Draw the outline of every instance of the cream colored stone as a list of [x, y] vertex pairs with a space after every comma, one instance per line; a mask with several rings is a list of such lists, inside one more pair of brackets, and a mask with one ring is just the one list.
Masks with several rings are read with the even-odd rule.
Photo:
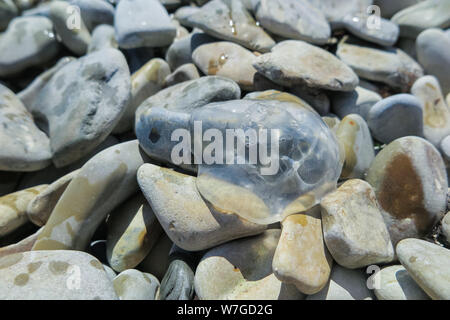
[[189, 251], [197, 251], [207, 249], [232, 240], [261, 233], [265, 230], [266, 226], [249, 222], [232, 213], [221, 212], [206, 204], [197, 190], [196, 185], [196, 178], [150, 164], [145, 164], [138, 170], [138, 182], [144, 194], [154, 211], [166, 233], [177, 246]]
[[108, 228], [107, 241], [106, 243], [107, 249], [106, 253], [109, 265], [115, 270], [119, 272], [136, 267], [147, 255], [155, 244], [163, 231], [151, 208], [142, 194], [139, 193], [125, 202], [111, 213], [107, 222]]
[[120, 300], [155, 300], [156, 293], [159, 288], [160, 284], [158, 280], [152, 275], [147, 273], [143, 273], [137, 270], [133, 269], [129, 269], [122, 272], [114, 278], [113, 283], [115, 291], [118, 296]]
[[336, 192], [331, 193], [324, 198], [321, 203], [323, 228], [325, 242], [333, 257], [339, 264], [347, 268], [353, 269], [375, 264], [386, 263], [392, 261], [394, 256], [393, 247], [373, 190], [371, 186], [366, 182], [358, 179], [354, 179], [346, 182], [338, 188]]
[[293, 284], [302, 292], [306, 294], [313, 294], [319, 292], [327, 283], [330, 275], [332, 263], [332, 258], [325, 246], [322, 233], [322, 225], [320, 215], [320, 207], [316, 206], [307, 213], [295, 214], [288, 217], [282, 222], [282, 232], [274, 257], [272, 265], [273, 271], [276, 277], [285, 283]]
[[293, 286], [285, 284], [278, 280], [272, 272], [272, 261], [280, 235], [280, 230], [269, 230], [259, 236], [237, 240], [225, 244], [215, 248], [206, 253], [196, 270], [194, 281], [196, 294], [200, 300], [209, 300], [213, 299], [222, 300], [296, 300], [303, 299], [304, 295]]

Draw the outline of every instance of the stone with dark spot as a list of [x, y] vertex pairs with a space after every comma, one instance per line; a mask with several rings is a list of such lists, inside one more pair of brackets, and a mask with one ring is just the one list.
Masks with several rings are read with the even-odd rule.
[[91, 300], [95, 299], [108, 300], [118, 300], [112, 284], [103, 268], [98, 268], [91, 263], [92, 260], [101, 265], [94, 257], [84, 252], [59, 250], [55, 251], [40, 251], [11, 254], [0, 259], [0, 300]]
[[30, 109], [36, 121], [49, 135], [53, 154], [53, 161], [56, 167], [66, 166], [78, 160], [98, 146], [111, 132], [124, 112], [130, 97], [131, 84], [129, 70], [125, 59], [121, 52], [115, 49], [105, 49], [90, 54], [69, 63], [62, 68], [53, 76], [40, 93]]
[[440, 154], [432, 144], [419, 137], [405, 137], [396, 140], [383, 149], [376, 157], [369, 169], [366, 180], [371, 184], [374, 189], [390, 234], [394, 247], [398, 241], [407, 238], [414, 238], [423, 236], [431, 231], [432, 227], [440, 220], [445, 212], [447, 204], [447, 192], [448, 186], [447, 177], [443, 160]]

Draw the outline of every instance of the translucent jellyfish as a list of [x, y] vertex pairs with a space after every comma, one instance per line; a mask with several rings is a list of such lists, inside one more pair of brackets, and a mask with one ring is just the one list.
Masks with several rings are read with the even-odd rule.
[[[263, 224], [269, 224], [283, 220], [288, 215], [304, 211], [317, 204], [324, 195], [335, 189], [342, 167], [339, 144], [334, 134], [317, 114], [295, 103], [266, 100], [236, 100], [209, 104], [188, 114], [181, 114], [154, 107], [145, 120], [146, 126], [144, 136], [153, 131], [154, 135], [159, 137], [159, 141], [154, 140], [154, 146], [146, 147], [146, 152], [179, 165], [180, 159], [174, 159], [174, 155], [182, 154], [184, 160], [198, 165], [197, 188], [205, 200], [218, 211], [226, 213], [234, 213], [252, 222]], [[177, 128], [183, 128], [189, 131], [189, 142], [183, 145], [189, 148], [191, 155], [178, 153], [183, 143], [166, 136]]]

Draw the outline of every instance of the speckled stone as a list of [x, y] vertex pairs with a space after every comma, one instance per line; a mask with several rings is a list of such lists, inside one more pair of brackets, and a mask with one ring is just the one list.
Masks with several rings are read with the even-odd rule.
[[145, 164], [138, 170], [138, 182], [143, 193], [153, 209], [159, 221], [167, 234], [176, 245], [186, 250], [195, 251], [207, 249], [232, 240], [261, 233], [265, 230], [267, 226], [251, 223], [234, 214], [221, 212], [206, 204], [196, 189], [196, 178], [150, 164]]
[[327, 246], [334, 259], [342, 266], [352, 269], [360, 268], [374, 264], [378, 264], [391, 262], [394, 257], [394, 252], [390, 237], [378, 205], [373, 189], [367, 182], [357, 179], [353, 179], [346, 182], [342, 185], [334, 192], [327, 195], [321, 202], [321, 207], [324, 238]]
[[422, 102], [414, 96], [409, 94], [397, 94], [382, 100], [374, 105], [370, 110], [367, 122], [372, 133], [373, 138], [383, 143], [389, 143], [395, 140], [395, 139], [407, 136], [414, 136], [423, 137], [423, 111]]
[[32, 250], [54, 250], [63, 249], [82, 250], [86, 249], [93, 234], [109, 212], [138, 190], [136, 175], [138, 169], [145, 161], [137, 140], [133, 140], [111, 147], [101, 152], [95, 156], [84, 165], [78, 175], [71, 182], [54, 209], [48, 221]]
[[76, 170], [62, 177], [51, 184], [44, 190], [37, 195], [29, 204], [26, 211], [29, 220], [38, 226], [42, 226], [46, 224], [54, 208], [69, 184], [78, 174], [81, 170]]
[[[262, 74], [278, 84], [290, 87], [298, 85], [305, 85], [310, 87], [330, 90], [335, 91], [351, 91], [355, 89], [358, 84], [358, 76], [345, 64], [330, 53], [318, 47], [313, 46], [303, 41], [288, 40], [278, 43], [269, 53], [259, 56], [253, 66]], [[305, 61], [301, 64], [297, 61]]]
[[50, 142], [48, 138], [35, 124], [32, 116], [14, 93], [6, 87], [0, 84], [0, 139], [2, 147], [0, 151], [0, 170], [9, 171], [35, 171], [46, 168], [51, 162], [51, 157]]
[[158, 280], [152, 275], [148, 273], [143, 273], [137, 270], [133, 269], [129, 269], [122, 272], [114, 278], [113, 283], [115, 291], [120, 300], [155, 300], [156, 293], [158, 289], [160, 284]]
[[439, 246], [435, 244], [418, 239], [405, 239], [398, 243], [396, 250], [398, 258], [409, 274], [424, 291], [434, 300], [450, 300], [450, 270], [448, 267], [450, 264], [450, 250]]
[[422, 102], [423, 114], [424, 137], [434, 145], [439, 148], [440, 143], [446, 136], [450, 135], [450, 108], [447, 104], [442, 93], [438, 80], [432, 76], [424, 76], [416, 81], [411, 90], [411, 93], [417, 97]]
[[53, 31], [53, 24], [47, 17], [32, 17], [17, 17], [10, 22], [7, 29], [0, 38], [0, 52], [3, 52], [0, 56], [0, 77], [6, 77], [18, 74], [28, 68], [34, 66], [50, 61], [59, 52], [59, 46]]
[[106, 247], [106, 253], [109, 265], [116, 271], [120, 272], [125, 270], [135, 268], [145, 258], [157, 241], [162, 233], [162, 229], [153, 212], [142, 194], [138, 193], [113, 211], [109, 216], [107, 221], [108, 229]]
[[171, 263], [161, 283], [159, 295], [159, 300], [192, 300], [194, 293], [194, 273], [190, 266], [181, 260], [175, 260], [171, 262]]
[[440, 154], [432, 144], [421, 138], [415, 137], [405, 137], [396, 140], [383, 149], [376, 157], [369, 170], [366, 179], [373, 187], [382, 211], [383, 217], [388, 228], [392, 242], [394, 246], [402, 239], [413, 237], [419, 238], [430, 231], [434, 224], [438, 222], [445, 212], [447, 204], [447, 197], [448, 183], [444, 163]]
[[189, 24], [200, 29], [216, 38], [237, 43], [251, 50], [266, 52], [270, 50], [275, 44], [274, 40], [260, 27], [256, 23], [243, 4], [240, 0], [212, 0], [202, 7], [198, 12], [191, 15], [187, 18]]
[[421, 289], [411, 277], [402, 265], [395, 265], [393, 266], [385, 267], [375, 274], [374, 281], [380, 286], [375, 286], [374, 293], [378, 300], [428, 300], [430, 299], [426, 293]]
[[375, 104], [382, 100], [382, 97], [377, 93], [359, 86], [353, 91], [348, 93], [341, 93], [335, 94], [332, 98], [332, 111], [341, 118], [343, 118], [350, 114], [356, 114], [360, 115], [363, 119], [367, 121], [370, 110]]
[[329, 282], [326, 287], [316, 294], [308, 296], [306, 300], [373, 300], [374, 296], [367, 286], [366, 277], [362, 270], [355, 270], [347, 269], [337, 264], [334, 264], [331, 274]]
[[382, 82], [393, 88], [407, 93], [416, 80], [424, 75], [422, 67], [402, 50], [394, 48], [387, 49], [368, 47], [361, 45], [353, 44], [341, 41], [338, 46], [337, 55], [341, 60], [352, 68], [356, 73], [361, 78], [373, 81]]
[[427, 73], [434, 76], [438, 79], [444, 95], [450, 94], [450, 81], [449, 77], [450, 69], [450, 58], [448, 54], [446, 54], [450, 49], [450, 37], [440, 29], [427, 29], [418, 36], [416, 42], [416, 47], [418, 60], [422, 65]]
[[112, 283], [105, 272], [101, 263], [94, 257], [86, 253], [78, 251], [52, 250], [54, 251], [40, 251], [17, 253], [0, 258], [0, 287], [4, 288], [0, 292], [0, 299], [5, 300], [117, 300]]
[[79, 18], [79, 25], [72, 29], [67, 27], [73, 13], [70, 9], [70, 4], [63, 1], [53, 1], [50, 6], [50, 18], [52, 21], [56, 32], [61, 39], [62, 43], [74, 53], [80, 56], [86, 53], [91, 40], [91, 36], [81, 16]]
[[367, 123], [363, 118], [356, 114], [350, 114], [342, 119], [336, 131], [336, 135], [339, 141], [343, 144], [345, 152], [345, 159], [341, 175], [341, 179], [364, 178], [365, 174], [375, 157], [373, 142]]
[[254, 76], [257, 70], [252, 66], [256, 59], [256, 55], [239, 45], [231, 42], [213, 42], [215, 43], [205, 44], [198, 47], [193, 51], [192, 58], [197, 67], [206, 75], [216, 75], [231, 79], [240, 85], [243, 90], [252, 90], [253, 86]]
[[396, 23], [400, 26], [401, 34], [402, 36], [414, 39], [423, 31], [430, 28], [445, 28], [450, 27], [450, 2], [445, 0], [441, 1], [431, 0], [425, 0], [427, 1], [422, 1], [416, 4], [398, 12], [392, 17], [392, 21]]
[[45, 124], [50, 139], [53, 156], [53, 163], [59, 168], [75, 162], [91, 151], [107, 138], [124, 112], [130, 97], [130, 78], [128, 66], [122, 53], [115, 49], [105, 49], [87, 55], [75, 61], [69, 63], [56, 72], [40, 93], [38, 97], [30, 108], [36, 122]]
[[32, 105], [37, 98], [40, 92], [57, 71], [58, 71], [64, 66], [70, 62], [74, 61], [76, 59], [73, 57], [63, 57], [51, 68], [37, 76], [26, 88], [17, 94], [17, 95], [27, 109], [32, 106]]
[[117, 49], [118, 45], [117, 41], [115, 38], [115, 31], [113, 26], [103, 24], [98, 26], [93, 30], [91, 39], [86, 53], [90, 53], [104, 49], [110, 48]]
[[194, 281], [196, 294], [200, 300], [249, 300], [300, 300], [304, 298], [303, 294], [292, 285], [284, 284], [276, 278], [272, 271], [272, 261], [280, 235], [280, 230], [269, 230], [259, 236], [233, 241], [215, 248], [206, 253], [197, 268]]
[[261, 0], [257, 6], [256, 17], [263, 28], [272, 33], [286, 38], [305, 41], [316, 44], [325, 44], [331, 35], [331, 30], [327, 20], [322, 12], [304, 0]]
[[170, 68], [164, 60], [159, 58], [156, 58], [149, 61], [131, 76], [131, 98], [127, 105], [126, 109], [119, 122], [114, 129], [113, 133], [118, 134], [130, 131], [134, 128], [136, 110], [145, 100], [160, 91], [163, 87], [165, 79], [170, 73]]
[[163, 47], [171, 44], [176, 35], [176, 28], [171, 22], [166, 9], [162, 6], [160, 2], [156, 0], [122, 0], [116, 7], [114, 23], [116, 32], [116, 38], [120, 47], [128, 49], [142, 47]]
[[284, 283], [296, 285], [297, 289], [306, 294], [313, 294], [319, 292], [327, 283], [330, 275], [332, 263], [332, 258], [324, 244], [322, 232], [322, 225], [320, 215], [320, 207], [317, 206], [306, 213], [296, 214], [287, 217], [282, 223], [282, 233], [275, 252], [272, 264], [272, 268], [275, 275], [278, 279]]

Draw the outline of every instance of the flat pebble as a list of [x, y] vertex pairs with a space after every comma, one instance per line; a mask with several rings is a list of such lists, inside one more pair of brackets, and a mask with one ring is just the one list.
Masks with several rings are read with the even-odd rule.
[[102, 264], [94, 257], [86, 253], [78, 251], [52, 250], [50, 251], [37, 251], [12, 254], [0, 259], [0, 286], [3, 288], [0, 293], [0, 299], [7, 300], [118, 300], [112, 284], [103, 268]]
[[398, 138], [409, 136], [415, 136], [422, 137], [424, 133], [423, 124], [423, 111], [422, 102], [414, 96], [409, 94], [397, 94], [382, 100], [374, 105], [371, 109], [368, 116], [368, 124], [374, 138], [375, 139], [383, 143], [389, 143]]
[[401, 264], [382, 268], [374, 277], [374, 281], [380, 285], [374, 288], [374, 293], [378, 300], [428, 300], [430, 299], [426, 293], [421, 289], [411, 277], [406, 269]]
[[272, 272], [272, 262], [280, 234], [280, 230], [269, 230], [261, 235], [228, 243], [217, 247], [206, 253], [197, 268], [194, 281], [196, 294], [200, 300], [281, 300], [302, 300], [305, 296], [293, 286], [279, 281]]
[[0, 38], [0, 51], [2, 54], [0, 57], [0, 77], [5, 77], [14, 75], [19, 73], [30, 67], [45, 63], [49, 61], [56, 56], [59, 50], [59, 45], [53, 30], [53, 23], [47, 17], [18, 17], [12, 20], [5, 31]]
[[321, 202], [321, 207], [324, 238], [326, 245], [333, 257], [340, 265], [350, 269], [354, 269], [376, 264], [387, 263], [392, 261], [394, 257], [394, 252], [390, 237], [378, 205], [373, 189], [367, 182], [357, 179], [353, 179], [346, 182], [342, 185], [334, 192], [327, 195]]
[[114, 289], [116, 293], [120, 300], [155, 300], [156, 294], [160, 284], [158, 280], [152, 275], [147, 273], [143, 273], [135, 269], [129, 269], [122, 272], [114, 278], [113, 283]]
[[396, 140], [383, 149], [376, 157], [369, 170], [366, 179], [373, 187], [382, 211], [383, 217], [388, 228], [392, 242], [394, 246], [402, 239], [413, 237], [421, 237], [428, 233], [431, 229], [442, 217], [446, 209], [448, 183], [444, 163], [441, 156], [432, 144], [419, 137], [405, 137]]
[[170, 45], [176, 36], [176, 28], [171, 22], [166, 9], [162, 6], [160, 2], [156, 0], [122, 0], [116, 7], [114, 23], [116, 32], [116, 37], [120, 47], [127, 49], [141, 47], [161, 47]]
[[418, 239], [405, 239], [398, 243], [396, 250], [398, 258], [409, 274], [424, 291], [434, 300], [450, 300], [450, 271], [448, 267], [450, 264], [450, 250], [439, 246], [435, 244]]
[[197, 191], [195, 178], [150, 164], [145, 164], [138, 170], [138, 182], [143, 193], [153, 209], [159, 221], [167, 234], [177, 246], [186, 250], [193, 251], [204, 250], [235, 239], [258, 234], [265, 230], [267, 226], [251, 223], [234, 214], [228, 213], [223, 213], [208, 206]]
[[[259, 56], [253, 66], [262, 74], [278, 84], [290, 87], [298, 85], [305, 85], [310, 87], [330, 90], [335, 91], [351, 91], [355, 89], [358, 84], [358, 76], [344, 63], [330, 53], [318, 47], [313, 46], [303, 41], [288, 40], [277, 44], [269, 53]], [[304, 61], [304, 63], [298, 63], [298, 61]]]

